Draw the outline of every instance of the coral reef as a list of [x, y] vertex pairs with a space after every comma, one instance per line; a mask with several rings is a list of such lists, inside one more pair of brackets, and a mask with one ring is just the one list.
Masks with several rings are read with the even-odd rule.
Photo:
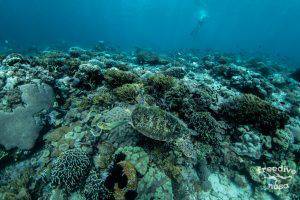
[[164, 75], [174, 77], [180, 79], [184, 78], [187, 73], [184, 69], [185, 68], [179, 67], [171, 67], [167, 69], [164, 72], [163, 71]]
[[18, 63], [22, 63], [24, 60], [22, 56], [23, 55], [13, 53], [13, 54], [8, 55], [2, 62], [3, 65], [6, 66], [13, 66]]
[[94, 88], [96, 84], [97, 85], [101, 84], [104, 78], [102, 74], [101, 70], [97, 65], [93, 65], [89, 63], [85, 64], [82, 64], [80, 65], [78, 70], [75, 75], [75, 77], [79, 79], [81, 82], [81, 84], [80, 85], [86, 88]]
[[286, 66], [277, 63], [271, 59], [257, 58], [239, 54], [227, 54], [208, 52], [204, 55], [197, 51], [183, 51], [162, 56], [145, 50], [137, 50], [135, 54], [106, 46], [102, 41], [92, 49], [82, 49], [81, 47], [65, 48], [70, 50], [50, 50], [32, 53], [24, 52], [17, 54], [8, 52], [1, 56], [0, 81], [0, 199], [78, 199], [97, 200], [171, 199], [178, 200], [207, 199], [275, 199], [286, 200], [299, 199], [299, 160], [300, 154], [299, 81], [286, 70]]
[[221, 131], [220, 125], [217, 120], [213, 117], [211, 115], [209, 112], [194, 112], [191, 116], [188, 124], [192, 129], [196, 131], [198, 135], [197, 136], [201, 141], [210, 143], [215, 144], [219, 143], [218, 142], [218, 140], [217, 136]]

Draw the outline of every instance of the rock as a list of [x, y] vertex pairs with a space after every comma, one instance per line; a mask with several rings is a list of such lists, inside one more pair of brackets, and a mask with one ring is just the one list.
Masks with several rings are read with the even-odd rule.
[[300, 68], [298, 69], [290, 75], [293, 79], [299, 82], [300, 80]]
[[23, 62], [23, 57], [19, 54], [14, 53], [9, 55], [2, 61], [2, 62], [4, 66], [12, 66], [16, 64], [16, 63], [20, 63]]

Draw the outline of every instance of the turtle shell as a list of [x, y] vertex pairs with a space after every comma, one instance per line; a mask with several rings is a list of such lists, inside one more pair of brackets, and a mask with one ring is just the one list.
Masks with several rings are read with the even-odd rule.
[[175, 116], [170, 113], [163, 110], [158, 107], [154, 106], [147, 107], [142, 105], [139, 105], [133, 110], [131, 118], [132, 118], [132, 124], [135, 129], [139, 132], [148, 137], [155, 140], [162, 141], [170, 142], [179, 137], [188, 130], [188, 129], [184, 122], [183, 122]]

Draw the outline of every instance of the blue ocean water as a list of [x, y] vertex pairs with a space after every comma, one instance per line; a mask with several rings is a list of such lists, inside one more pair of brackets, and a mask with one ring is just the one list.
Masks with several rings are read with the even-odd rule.
[[[178, 0], [132, 0], [128, 1], [122, 0], [89, 0], [85, 1], [77, 0], [0, 0], [0, 38], [1, 46], [18, 46], [18, 47], [51, 45], [63, 42], [82, 46], [91, 44], [97, 41], [105, 41], [122, 48], [127, 49], [137, 46], [165, 51], [184, 48], [210, 49], [231, 52], [264, 53], [291, 60], [300, 63], [300, 28], [299, 24], [300, 12], [300, 2], [296, 0], [226, 0], [222, 1], [216, 0], [188, 0], [184, 1]], [[197, 24], [202, 15], [205, 15], [203, 22], [198, 28]], [[197, 29], [195, 34], [190, 33]]]

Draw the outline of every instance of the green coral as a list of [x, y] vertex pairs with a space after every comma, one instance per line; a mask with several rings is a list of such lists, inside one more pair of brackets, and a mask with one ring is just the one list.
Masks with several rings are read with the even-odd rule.
[[97, 93], [94, 97], [93, 95], [92, 101], [93, 105], [95, 105], [107, 107], [113, 104], [115, 99], [113, 95], [110, 92], [106, 91], [102, 91], [104, 92]]
[[274, 107], [272, 105], [256, 96], [251, 94], [247, 94], [242, 96], [241, 96], [226, 104], [222, 106], [221, 112], [226, 119], [237, 124], [242, 125], [253, 125], [264, 133], [267, 134], [274, 134], [277, 129], [283, 129], [288, 120], [288, 116], [285, 113]]
[[113, 69], [109, 69], [105, 72], [104, 77], [104, 78], [107, 84], [113, 88], [116, 88], [121, 86], [125, 84], [129, 84], [132, 83], [137, 82], [137, 78], [138, 79], [136, 75], [130, 72], [122, 71], [124, 70]]
[[162, 74], [156, 74], [148, 78], [147, 83], [149, 92], [153, 94], [159, 95], [164, 93], [170, 89], [175, 85], [175, 80], [174, 78], [170, 76], [166, 76]]
[[190, 92], [187, 86], [183, 84], [179, 83], [179, 84], [174, 87], [173, 87], [168, 91], [165, 94], [164, 98], [166, 103], [170, 109], [177, 112], [182, 110], [182, 111], [186, 109], [185, 102], [188, 98], [190, 98], [189, 94]]
[[162, 58], [154, 53], [147, 50], [141, 49], [138, 48], [136, 51], [136, 60], [138, 64], [142, 65], [146, 64], [153, 65], [161, 65], [168, 64], [168, 61], [166, 59]]
[[127, 147], [122, 147], [117, 150], [114, 155], [115, 155], [115, 159], [119, 159], [116, 157], [118, 157], [123, 154], [124, 156], [125, 154], [125, 160], [131, 162], [135, 167], [137, 171], [138, 172], [144, 176], [147, 171], [149, 166], [149, 160], [150, 160], [148, 155], [141, 147], [125, 146]]
[[68, 71], [71, 73], [69, 74], [74, 74], [79, 67], [81, 63], [81, 60], [77, 58], [68, 58], [65, 63], [66, 66], [68, 66]]
[[138, 195], [137, 199], [140, 200], [170, 200], [174, 199], [174, 198], [171, 179], [163, 172], [161, 171], [156, 167], [151, 167], [148, 171], [146, 175], [142, 178], [138, 185], [137, 191]]
[[192, 94], [192, 98], [195, 104], [195, 109], [198, 110], [204, 111], [208, 109], [212, 105], [217, 102], [218, 98], [216, 92], [212, 89], [209, 87], [205, 85], [200, 85], [190, 94]]
[[137, 84], [126, 84], [122, 86], [115, 89], [114, 92], [117, 97], [120, 101], [131, 103], [135, 103], [138, 96], [141, 92], [141, 85]]
[[194, 112], [191, 116], [188, 123], [189, 127], [196, 131], [198, 134], [197, 139], [198, 137], [201, 141], [214, 144], [217, 143], [216, 137], [216, 134], [220, 132], [220, 125], [218, 121], [208, 112]]

